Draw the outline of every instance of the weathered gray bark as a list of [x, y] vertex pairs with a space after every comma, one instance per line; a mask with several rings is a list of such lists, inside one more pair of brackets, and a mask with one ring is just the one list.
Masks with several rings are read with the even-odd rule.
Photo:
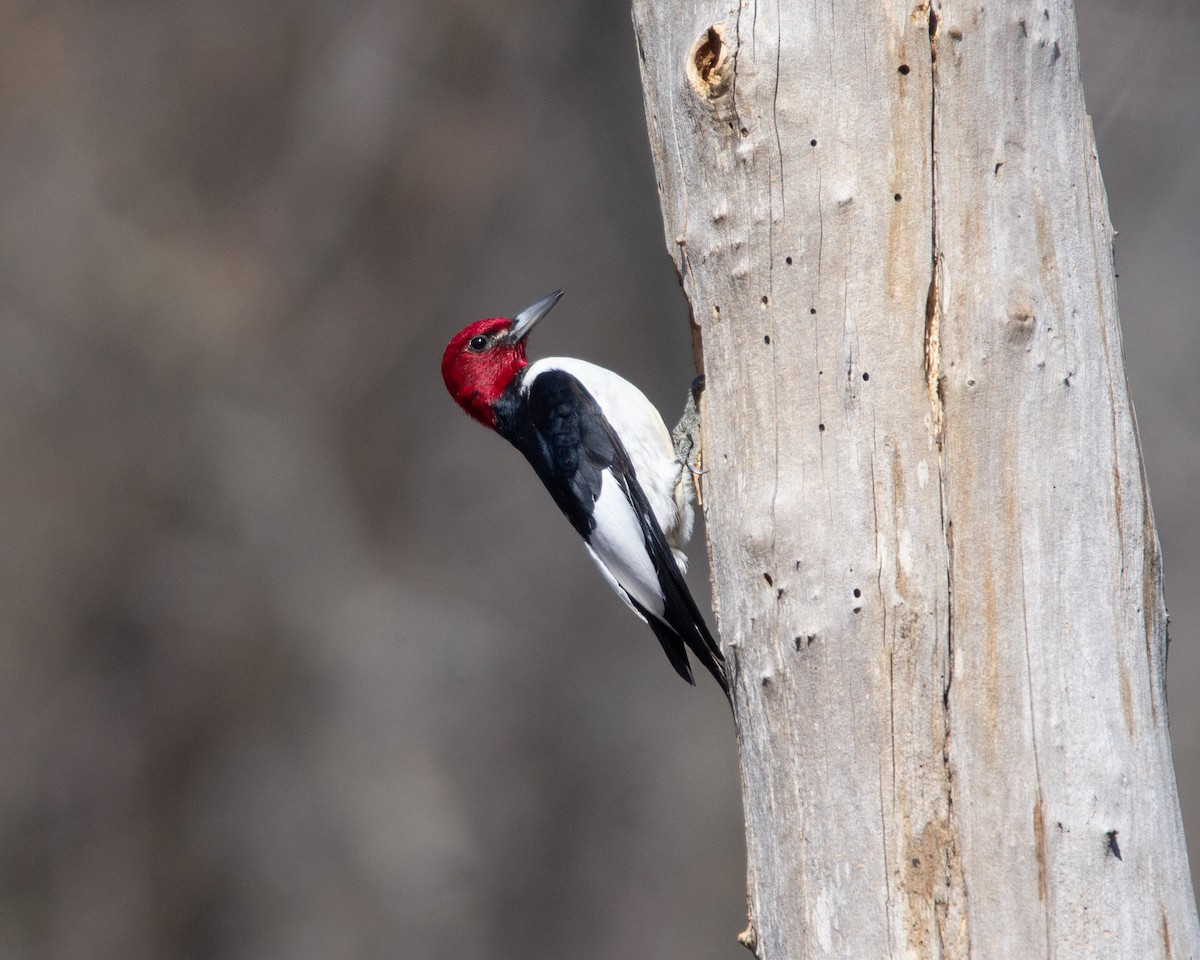
[[749, 863], [750, 941], [759, 957], [1200, 957], [1200, 939], [1169, 748], [1164, 685], [1166, 630], [1157, 543], [1122, 363], [1107, 207], [1079, 81], [1074, 16], [1070, 3], [758, 3], [634, 0], [649, 127], [669, 244], [694, 314], [705, 375], [705, 499], [719, 627], [734, 670]]

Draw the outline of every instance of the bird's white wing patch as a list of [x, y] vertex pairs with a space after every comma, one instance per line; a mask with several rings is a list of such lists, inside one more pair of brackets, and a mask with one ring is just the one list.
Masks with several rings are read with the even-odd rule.
[[604, 562], [592, 547], [585, 542], [585, 548], [607, 583], [636, 616], [644, 622], [648, 621], [632, 602], [628, 594], [610, 571]]
[[609, 583], [624, 597], [631, 597], [653, 614], [660, 616], [665, 611], [661, 588], [636, 515], [619, 484], [610, 471], [604, 471], [601, 492], [595, 504], [596, 525], [589, 542], [589, 551]]

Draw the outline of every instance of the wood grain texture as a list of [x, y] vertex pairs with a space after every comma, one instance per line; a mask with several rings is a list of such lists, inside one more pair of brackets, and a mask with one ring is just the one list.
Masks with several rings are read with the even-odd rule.
[[1158, 548], [1122, 364], [1107, 208], [1079, 80], [1073, 10], [1069, 4], [795, 4], [636, 0], [634, 13], [650, 134], [668, 242], [694, 315], [705, 376], [705, 497], [717, 615], [734, 676], [749, 861], [750, 943], [759, 957], [1188, 957], [1200, 955], [1200, 939], [1170, 757], [1164, 692], [1165, 624]]

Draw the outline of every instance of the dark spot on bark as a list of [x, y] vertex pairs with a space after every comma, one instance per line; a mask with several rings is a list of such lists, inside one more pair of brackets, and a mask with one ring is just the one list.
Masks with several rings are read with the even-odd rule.
[[1007, 334], [1009, 340], [1016, 343], [1025, 343], [1032, 337], [1036, 326], [1036, 317], [1028, 305], [1015, 307], [1009, 314], [1009, 323]]
[[852, 612], [857, 615], [861, 612], [862, 608], [861, 606], [855, 606], [852, 608]]
[[1020, 37], [1024, 38], [1028, 38], [1028, 31], [1026, 21], [1022, 19], [1019, 22], [1019, 31]]
[[862, 380], [865, 381], [869, 381], [870, 377], [868, 372], [864, 371], [862, 374]]
[[819, 423], [818, 428], [820, 432], [824, 432], [826, 429], [826, 425], [823, 423]]
[[764, 344], [768, 345], [771, 343], [771, 339], [769, 335], [764, 335]]
[[783, 588], [777, 588], [777, 600], [781, 600], [785, 592]]
[[810, 310], [810, 315], [815, 315], [817, 311], [815, 307], [811, 307]]
[[861, 597], [861, 588], [854, 588], [852, 592], [853, 596], [857, 598]]
[[1105, 833], [1107, 853], [1119, 860], [1122, 860], [1122, 854], [1117, 840], [1119, 831], [1115, 829]]
[[998, 170], [1004, 165], [1004, 161], [999, 161], [994, 165], [994, 169], [993, 171], [994, 175], [998, 174]]
[[785, 262], [788, 266], [793, 264], [793, 258], [789, 256], [785, 258]]
[[1053, 45], [1052, 51], [1051, 64], [1056, 63], [1061, 56], [1061, 50], [1058, 42], [1056, 40]]
[[763, 572], [762, 576], [768, 586], [773, 586], [773, 580], [769, 572]]
[[910, 72], [910, 67], [906, 64], [901, 64], [898, 69], [898, 72], [902, 75], [908, 75]]
[[769, 686], [771, 682], [771, 679], [769, 675], [763, 675], [761, 679], [761, 685], [765, 688]]
[[1048, 9], [1044, 8], [1043, 13], [1043, 19], [1047, 21], [1051, 18], [1050, 17]]
[[950, 38], [955, 41], [961, 41], [963, 38], [963, 32], [959, 29], [955, 28], [950, 30], [949, 33]]
[[764, 295], [761, 298], [761, 302], [764, 306], [768, 304], [769, 300], [768, 296]]
[[919, 857], [912, 857], [911, 863], [914, 868], [919, 868], [921, 862]]
[[812, 139], [811, 141], [810, 139], [810, 146], [812, 147], [816, 147], [817, 145], [817, 141], [816, 139]]
[[895, 193], [893, 198], [895, 202], [900, 202], [902, 199], [902, 195], [899, 193]]
[[799, 651], [804, 647], [811, 647], [816, 638], [816, 634], [809, 634], [794, 637], [794, 645], [796, 650]]
[[1072, 385], [1073, 371], [1069, 371], [1063, 379], [1063, 386], [1069, 387]]

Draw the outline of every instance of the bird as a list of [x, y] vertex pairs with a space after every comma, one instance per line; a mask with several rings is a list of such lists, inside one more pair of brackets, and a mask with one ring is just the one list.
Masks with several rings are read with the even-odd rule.
[[444, 350], [441, 367], [446, 388], [461, 408], [475, 420], [499, 434], [524, 455], [576, 532], [605, 580], [639, 618], [649, 624], [673, 668], [687, 683], [695, 685], [687, 650], [707, 669], [732, 704], [725, 660], [684, 580], [688, 560], [684, 551], [694, 524], [691, 467], [678, 455], [660, 413], [637, 387], [608, 369], [568, 356], [526, 360], [527, 337], [563, 295], [558, 289], [510, 318], [494, 317], [475, 321], [456, 333]]

